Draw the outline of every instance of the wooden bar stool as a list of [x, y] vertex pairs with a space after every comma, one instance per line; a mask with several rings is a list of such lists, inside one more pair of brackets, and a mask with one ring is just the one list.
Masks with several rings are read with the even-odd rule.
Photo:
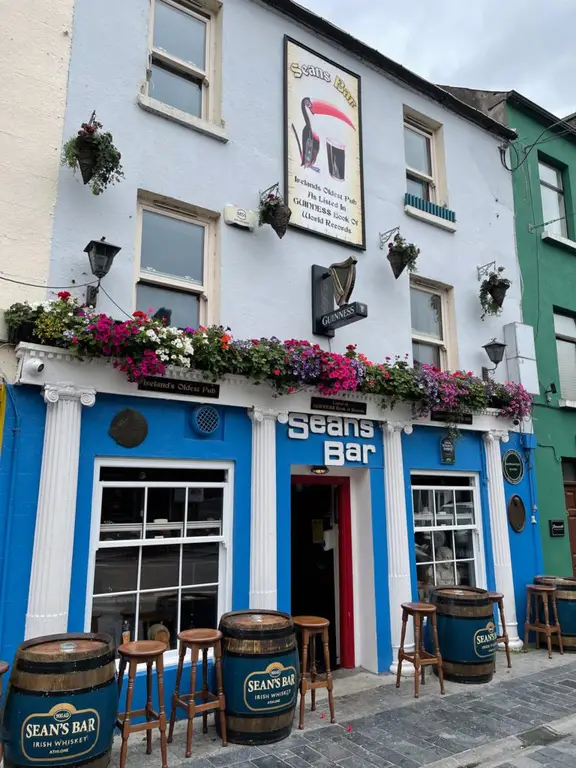
[[[511, 668], [511, 660], [509, 646], [509, 638], [507, 633], [503, 600], [505, 596], [501, 593], [493, 591], [488, 591], [488, 597], [493, 603], [493, 604], [498, 606], [499, 615], [503, 634], [497, 637], [497, 643], [503, 643], [504, 645], [508, 668]], [[496, 669], [496, 662], [494, 662], [494, 669]]]
[[[186, 759], [191, 756], [193, 729], [193, 722], [196, 714], [202, 713], [203, 721], [203, 732], [207, 734], [207, 725], [208, 713], [212, 711], [219, 712], [222, 741], [223, 746], [227, 746], [225, 706], [225, 699], [223, 691], [221, 660], [221, 645], [222, 633], [215, 629], [193, 629], [181, 632], [178, 636], [180, 643], [179, 661], [175, 686], [173, 694], [168, 739], [168, 743], [172, 743], [173, 733], [178, 706], [186, 711], [188, 720], [187, 724]], [[216, 679], [219, 694], [215, 695], [208, 690], [208, 648], [214, 648]], [[186, 653], [189, 648], [191, 652], [190, 694], [180, 695], [180, 687]], [[202, 680], [203, 686], [201, 691], [195, 691], [197, 667], [200, 651], [202, 655]], [[196, 703], [196, 699], [200, 699], [201, 703]]]
[[[440, 684], [441, 695], [445, 694], [444, 688], [443, 665], [438, 642], [436, 607], [427, 603], [403, 603], [401, 606], [403, 611], [401, 637], [398, 658], [396, 688], [400, 687], [402, 663], [405, 660], [414, 665], [415, 669], [414, 681], [415, 691], [414, 696], [418, 699], [420, 676], [423, 686], [425, 683], [425, 666], [436, 665]], [[424, 632], [423, 623], [424, 617], [428, 617], [431, 624], [434, 647], [434, 655], [424, 649]], [[409, 615], [413, 618], [415, 644], [414, 652], [406, 652], [404, 648], [407, 626]]]
[[[311, 690], [311, 711], [315, 711], [316, 705], [316, 689], [327, 688], [330, 713], [330, 723], [336, 723], [333, 690], [333, 681], [330, 664], [329, 643], [329, 636], [328, 632], [330, 623], [326, 618], [310, 616], [298, 616], [293, 618], [294, 626], [300, 630], [302, 635], [301, 671], [300, 684], [300, 705], [299, 730], [303, 729], [304, 724], [305, 699], [307, 691]], [[321, 635], [323, 649], [325, 670], [324, 674], [318, 674], [316, 666], [316, 635]], [[310, 663], [308, 671], [308, 660], [310, 656]]]
[[[545, 634], [547, 643], [548, 655], [551, 660], [552, 656], [551, 634], [557, 633], [560, 653], [564, 654], [560, 622], [559, 624], [556, 599], [556, 587], [551, 585], [535, 584], [526, 585], [527, 594], [526, 615], [524, 646], [524, 652], [527, 652], [530, 631], [534, 631], [536, 636], [536, 648], [540, 648], [540, 634]], [[544, 623], [540, 620], [539, 605], [539, 597], [542, 603], [544, 618]], [[554, 624], [550, 625], [549, 605], [551, 602]], [[533, 607], [534, 613], [534, 621], [531, 620]]]
[[[122, 687], [123, 678], [127, 665], [129, 669], [125, 712], [117, 714], [116, 726], [121, 730], [122, 740], [120, 759], [120, 768], [125, 768], [128, 744], [128, 739], [131, 733], [146, 731], [146, 754], [151, 754], [152, 748], [152, 729], [158, 727], [160, 731], [160, 737], [162, 768], [167, 768], [166, 719], [164, 708], [163, 663], [163, 655], [167, 647], [163, 642], [145, 640], [126, 643], [119, 646], [118, 651], [120, 658], [118, 681], [118, 694], [120, 698]], [[147, 672], [147, 694], [146, 705], [143, 709], [132, 710], [132, 701], [138, 664], [146, 664]], [[154, 663], [156, 667], [158, 698], [158, 714], [152, 709], [152, 671]], [[131, 725], [131, 717], [146, 716], [146, 722]]]
[[[2, 678], [9, 668], [9, 664], [3, 661], [0, 661], [0, 699], [2, 695]], [[3, 759], [3, 744], [0, 740], [0, 761], [4, 760]]]

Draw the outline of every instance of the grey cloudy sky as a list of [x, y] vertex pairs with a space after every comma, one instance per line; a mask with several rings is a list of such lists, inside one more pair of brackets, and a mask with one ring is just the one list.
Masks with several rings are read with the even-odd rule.
[[303, 5], [401, 64], [433, 82], [463, 86], [499, 90], [515, 90], [561, 117], [576, 111], [576, 0], [439, 0], [297, 0]]

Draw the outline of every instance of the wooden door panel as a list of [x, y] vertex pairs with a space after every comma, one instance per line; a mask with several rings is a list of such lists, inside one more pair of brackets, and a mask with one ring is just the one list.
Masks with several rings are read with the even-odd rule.
[[573, 573], [576, 577], [576, 485], [572, 484], [565, 484], [564, 488], [566, 509], [568, 520], [568, 529], [572, 561]]

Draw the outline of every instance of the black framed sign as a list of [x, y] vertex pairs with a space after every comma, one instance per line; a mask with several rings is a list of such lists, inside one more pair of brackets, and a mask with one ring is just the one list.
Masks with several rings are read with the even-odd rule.
[[556, 538], [557, 537], [565, 537], [565, 520], [549, 520], [549, 527], [550, 537]]
[[441, 464], [455, 464], [456, 457], [455, 452], [455, 440], [451, 437], [447, 436], [442, 439], [440, 444], [441, 448]]
[[365, 249], [365, 235], [361, 117], [361, 81], [359, 76], [285, 35], [284, 133], [285, 137], [285, 199], [292, 212], [290, 225], [350, 246]]
[[513, 485], [520, 483], [524, 475], [524, 464], [521, 454], [512, 449], [507, 451], [506, 451], [502, 458], [503, 473], [506, 480]]

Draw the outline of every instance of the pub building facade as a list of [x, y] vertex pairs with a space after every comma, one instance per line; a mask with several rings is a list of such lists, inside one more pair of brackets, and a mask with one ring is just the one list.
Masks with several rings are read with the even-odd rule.
[[[120, 320], [136, 310], [163, 309], [173, 326], [229, 325], [235, 338], [301, 338], [343, 354], [349, 344], [376, 361], [397, 355], [411, 363], [479, 372], [488, 362], [483, 346], [493, 339], [506, 340], [505, 360], [488, 375], [529, 385], [535, 371], [528, 326], [522, 325], [520, 280], [515, 252], [512, 185], [498, 150], [514, 133], [293, 3], [200, 0], [202, 13], [174, 0], [126, 1], [114, 7], [114, 26], [90, 0], [77, 0], [64, 139], [95, 109], [121, 151], [125, 178], [96, 197], [65, 167], [60, 172], [48, 286], [89, 283], [85, 241], [104, 235], [121, 248], [96, 298], [96, 309]], [[414, 417], [406, 405], [383, 411], [378, 398], [348, 391], [331, 398], [307, 388], [279, 397], [270, 387], [232, 376], [208, 383], [194, 370], [175, 368], [162, 380], [137, 385], [102, 358], [85, 358], [65, 349], [23, 341], [17, 348], [18, 374], [9, 391], [0, 479], [4, 505], [0, 655], [10, 661], [22, 639], [56, 632], [94, 631], [141, 640], [160, 624], [170, 631], [166, 691], [173, 690], [178, 632], [194, 626], [216, 626], [223, 612], [247, 607], [317, 614], [330, 618], [332, 663], [382, 673], [392, 670], [400, 636], [400, 603], [428, 597], [432, 585], [474, 585], [503, 591], [511, 646], [519, 650], [525, 586], [541, 568], [530, 422], [513, 423], [488, 410], [459, 425], [460, 437], [450, 444], [445, 421]], [[322, 271], [355, 256], [357, 319], [328, 336], [318, 334], [311, 308], [312, 266]], [[277, 181], [293, 216], [282, 240], [268, 227], [252, 227], [261, 194]], [[492, 262], [504, 268], [512, 283], [500, 314], [480, 320], [479, 279]], [[419, 247], [418, 274], [395, 277], [386, 258], [387, 236], [396, 231]], [[96, 71], [88, 58], [97, 40], [102, 54]], [[69, 289], [82, 302], [85, 288]]]

